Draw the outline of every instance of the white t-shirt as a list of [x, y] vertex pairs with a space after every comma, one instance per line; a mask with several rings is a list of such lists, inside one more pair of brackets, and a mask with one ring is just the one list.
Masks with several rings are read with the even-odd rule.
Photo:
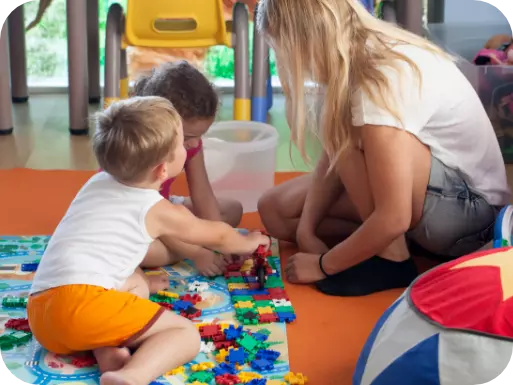
[[108, 289], [120, 289], [143, 260], [153, 240], [147, 231], [145, 221], [148, 210], [161, 200], [162, 196], [155, 190], [130, 187], [120, 183], [107, 173], [101, 172], [92, 177], [79, 192], [52, 236], [35, 275], [31, 293], [36, 293], [56, 287], [73, 284], [81, 284], [99, 286]]
[[453, 62], [416, 46], [400, 45], [392, 49], [407, 56], [418, 66], [422, 77], [422, 81], [419, 92], [419, 83], [413, 69], [405, 61], [400, 61], [402, 76], [391, 68], [385, 67], [381, 70], [388, 78], [397, 102], [397, 109], [404, 125], [387, 112], [377, 107], [362, 90], [357, 90], [352, 100], [352, 117], [354, 126], [362, 126], [366, 124], [391, 126], [403, 129], [416, 136], [419, 140], [430, 148], [432, 155], [448, 167], [457, 171], [472, 189], [481, 194], [493, 205], [503, 205], [509, 203], [510, 193], [506, 177], [505, 167], [496, 136], [488, 116], [477, 94], [470, 83]]

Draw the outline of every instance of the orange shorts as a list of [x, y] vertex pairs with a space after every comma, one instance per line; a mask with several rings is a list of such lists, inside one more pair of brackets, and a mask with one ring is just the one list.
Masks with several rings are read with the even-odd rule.
[[158, 319], [165, 309], [157, 304], [129, 293], [106, 289], [101, 287], [88, 285], [68, 285], [59, 287], [31, 296], [28, 301], [27, 310], [29, 323], [34, 336], [42, 346], [51, 352], [64, 355], [104, 347], [128, 346], [150, 328]]

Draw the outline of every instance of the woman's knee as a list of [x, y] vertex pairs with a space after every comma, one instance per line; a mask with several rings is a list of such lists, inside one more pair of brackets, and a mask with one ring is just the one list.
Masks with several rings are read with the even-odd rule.
[[220, 199], [219, 204], [222, 220], [233, 227], [237, 227], [240, 223], [242, 218], [243, 212], [243, 208], [242, 204], [238, 201], [233, 199]]

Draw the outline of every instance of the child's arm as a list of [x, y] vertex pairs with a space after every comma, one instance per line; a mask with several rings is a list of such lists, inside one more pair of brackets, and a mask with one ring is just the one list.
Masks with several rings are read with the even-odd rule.
[[297, 230], [297, 238], [301, 248], [305, 251], [310, 252], [322, 253], [328, 251], [328, 247], [316, 237], [315, 233], [318, 226], [332, 204], [341, 194], [343, 188], [336, 170], [331, 171], [327, 176], [329, 165], [329, 161], [324, 151], [314, 171], [311, 185], [307, 194]]
[[185, 169], [191, 199], [195, 213], [200, 218], [215, 221], [219, 221], [222, 219], [219, 207], [208, 178], [206, 169], [203, 149], [200, 149], [198, 153], [187, 162]]
[[230, 226], [222, 222], [205, 220], [198, 218], [194, 215], [186, 208], [180, 205], [174, 205], [166, 200], [162, 200], [151, 208], [146, 217], [146, 224], [148, 232], [153, 238], [157, 238], [166, 235], [172, 236], [183, 242], [197, 245], [228, 254], [236, 254], [247, 255], [252, 253], [261, 245], [269, 246], [269, 238], [259, 233], [251, 233], [247, 236], [242, 235]]

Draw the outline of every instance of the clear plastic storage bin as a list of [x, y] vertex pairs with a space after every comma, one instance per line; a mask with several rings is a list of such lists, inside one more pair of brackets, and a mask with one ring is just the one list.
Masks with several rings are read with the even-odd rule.
[[489, 115], [495, 130], [506, 163], [513, 163], [513, 66], [477, 66], [473, 64], [473, 59], [491, 37], [498, 34], [507, 34], [511, 36], [511, 28], [507, 23], [503, 25], [497, 24], [444, 24], [432, 24], [428, 26], [431, 40], [460, 58], [459, 67], [472, 84], [478, 93], [481, 100]]
[[208, 176], [217, 197], [233, 198], [241, 202], [245, 212], [252, 212], [257, 210], [257, 202], [264, 192], [274, 186], [274, 177], [276, 165], [276, 154], [278, 139], [278, 134], [275, 128], [267, 124], [247, 121], [229, 121], [227, 122], [220, 122], [212, 126], [204, 137], [203, 142]]

